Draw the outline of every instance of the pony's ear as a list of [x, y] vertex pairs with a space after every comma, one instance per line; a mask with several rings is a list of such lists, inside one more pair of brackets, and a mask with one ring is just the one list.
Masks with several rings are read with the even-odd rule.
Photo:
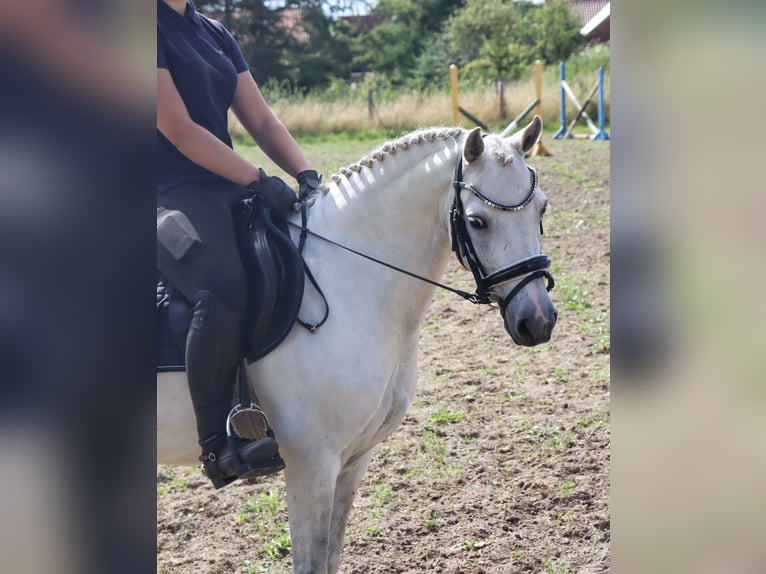
[[480, 157], [484, 150], [484, 144], [480, 128], [476, 127], [467, 136], [464, 148], [464, 158], [469, 163], [473, 163]]
[[514, 134], [509, 139], [509, 144], [514, 147], [515, 147], [523, 154], [531, 150], [534, 145], [536, 144], [540, 137], [542, 129], [542, 121], [539, 115], [535, 115], [531, 122], [521, 131]]

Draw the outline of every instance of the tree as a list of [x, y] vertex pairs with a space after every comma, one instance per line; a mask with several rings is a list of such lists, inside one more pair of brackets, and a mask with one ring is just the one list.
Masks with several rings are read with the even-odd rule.
[[346, 78], [351, 71], [352, 56], [349, 38], [343, 22], [334, 22], [325, 16], [320, 3], [316, 2], [303, 8], [301, 14], [302, 29], [306, 36], [304, 40], [299, 40], [291, 50], [287, 58], [292, 69], [294, 82], [301, 88], [310, 88], [324, 85], [334, 78]]
[[405, 81], [411, 78], [419, 56], [429, 44], [446, 19], [455, 9], [463, 4], [465, 0], [380, 0], [373, 13], [387, 15], [386, 21], [359, 36], [355, 43], [356, 61], [371, 70], [383, 74], [396, 81]]
[[455, 62], [459, 66], [466, 65], [473, 61], [480, 61], [474, 67], [495, 78], [499, 77], [516, 78], [527, 64], [531, 56], [528, 46], [518, 41], [520, 25], [525, 15], [516, 3], [509, 0], [477, 0], [469, 3], [450, 18], [446, 26], [445, 33], [455, 52], [459, 57], [459, 61]]
[[263, 0], [220, 0], [216, 2], [201, 2], [197, 5], [199, 10], [221, 20], [237, 41], [256, 81], [264, 84], [269, 78], [282, 79], [289, 77], [289, 67], [287, 63], [287, 56], [293, 44], [293, 39], [289, 32], [281, 25], [281, 17], [279, 11], [275, 11], [266, 6]]
[[539, 25], [537, 37], [537, 50], [540, 58], [550, 64], [566, 60], [584, 44], [585, 40], [579, 31], [580, 23], [578, 19], [561, 0], [552, 0], [547, 2], [544, 8], [538, 12], [537, 19]]
[[486, 80], [498, 78], [516, 79], [527, 73], [529, 66], [537, 57], [549, 63], [565, 60], [582, 45], [583, 40], [579, 32], [579, 22], [561, 0], [549, 0], [544, 7], [528, 2], [516, 2], [509, 0], [473, 0], [455, 12], [447, 22], [444, 33], [453, 49], [456, 59], [455, 63], [463, 68], [466, 75]]

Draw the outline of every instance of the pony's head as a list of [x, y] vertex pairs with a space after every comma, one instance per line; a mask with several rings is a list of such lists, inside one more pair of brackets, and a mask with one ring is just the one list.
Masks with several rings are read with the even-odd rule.
[[477, 294], [500, 304], [506, 330], [517, 345], [532, 346], [549, 341], [557, 319], [557, 312], [548, 293], [554, 282], [547, 270], [550, 260], [541, 254], [542, 219], [547, 203], [546, 197], [538, 186], [536, 173], [525, 163], [524, 156], [539, 139], [542, 127], [541, 119], [536, 116], [524, 129], [505, 139], [495, 135], [482, 136], [478, 127], [467, 134], [457, 161], [454, 186], [455, 194], [451, 210], [451, 230], [454, 249], [463, 266], [472, 271], [477, 283]]

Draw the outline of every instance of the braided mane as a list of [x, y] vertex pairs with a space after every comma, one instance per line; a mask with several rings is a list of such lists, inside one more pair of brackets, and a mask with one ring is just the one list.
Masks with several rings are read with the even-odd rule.
[[[330, 179], [337, 184], [341, 182], [343, 178], [350, 178], [353, 174], [361, 171], [364, 167], [371, 168], [374, 162], [382, 160], [389, 156], [425, 142], [431, 143], [437, 140], [456, 139], [466, 131], [462, 128], [451, 127], [447, 128], [442, 127], [438, 128], [425, 128], [417, 130], [392, 141], [388, 142], [361, 158], [358, 162], [342, 168], [336, 173], [331, 175]], [[322, 184], [321, 189], [325, 195], [329, 190], [329, 186]]]

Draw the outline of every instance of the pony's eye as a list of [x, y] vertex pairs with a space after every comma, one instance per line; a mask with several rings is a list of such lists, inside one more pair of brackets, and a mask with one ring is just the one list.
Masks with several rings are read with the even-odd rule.
[[471, 227], [475, 229], [481, 229], [485, 228], [486, 224], [482, 218], [475, 216], [468, 216], [468, 221]]

